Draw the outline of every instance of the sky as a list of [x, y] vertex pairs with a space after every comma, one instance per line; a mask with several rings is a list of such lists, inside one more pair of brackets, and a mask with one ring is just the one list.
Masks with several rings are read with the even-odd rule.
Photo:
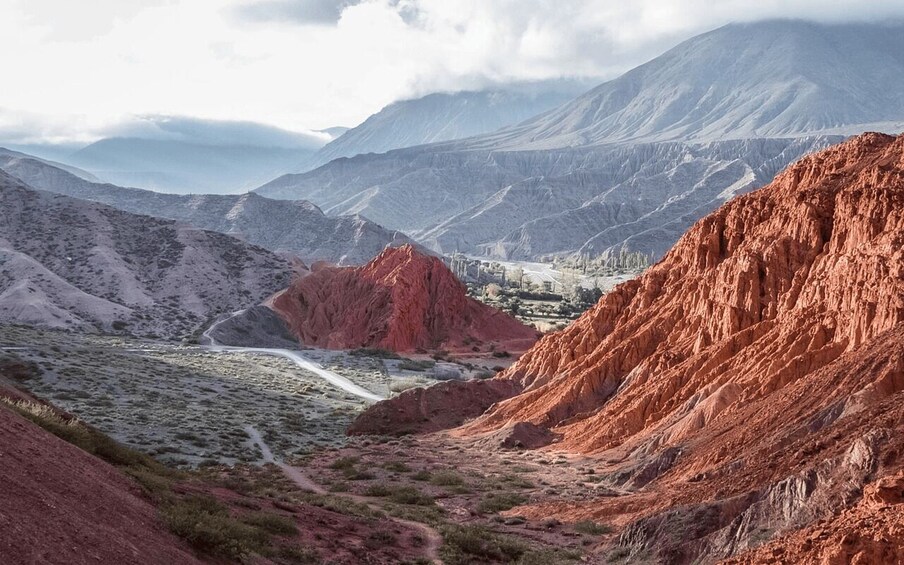
[[515, 82], [573, 78], [611, 79], [683, 40], [726, 23], [781, 17], [809, 18], [824, 21], [856, 21], [904, 17], [902, 0], [559, 0], [90, 0], [0, 0], [0, 67], [5, 76], [0, 94], [0, 139], [19, 142], [79, 142], [133, 130], [150, 116], [186, 116], [207, 120], [242, 120], [303, 132], [336, 126], [353, 126], [391, 102], [437, 92], [488, 88]]

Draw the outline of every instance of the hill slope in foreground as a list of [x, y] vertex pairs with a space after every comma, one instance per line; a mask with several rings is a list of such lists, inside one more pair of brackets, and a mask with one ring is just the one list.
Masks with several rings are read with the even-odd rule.
[[[514, 384], [497, 390], [520, 390], [454, 433], [470, 438], [520, 425], [546, 431], [554, 449], [591, 456], [602, 467], [600, 484], [609, 495], [580, 502], [555, 502], [515, 509], [521, 515], [603, 520], [621, 528], [616, 542], [623, 556], [676, 563], [737, 557], [740, 562], [826, 562], [897, 562], [904, 558], [904, 519], [900, 455], [904, 447], [904, 138], [868, 133], [797, 162], [761, 190], [736, 198], [695, 224], [663, 259], [640, 278], [617, 287], [569, 328], [544, 338], [498, 379]], [[354, 426], [359, 433], [372, 422], [383, 425], [386, 412], [403, 413], [409, 401], [425, 402], [410, 391], [365, 413]], [[743, 552], [774, 540], [753, 555]], [[443, 390], [445, 398], [455, 398], [455, 390]]]

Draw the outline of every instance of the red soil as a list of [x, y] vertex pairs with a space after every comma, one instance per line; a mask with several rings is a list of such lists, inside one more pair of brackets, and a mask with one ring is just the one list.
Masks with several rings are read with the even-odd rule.
[[523, 351], [536, 340], [536, 331], [505, 314], [468, 297], [464, 286], [438, 258], [421, 254], [410, 245], [388, 248], [366, 265], [359, 267], [341, 267], [316, 265], [312, 274], [298, 280], [271, 301], [272, 306], [286, 321], [293, 333], [305, 344], [336, 349], [374, 347], [397, 351], [412, 351], [416, 349], [470, 350], [476, 343], [487, 349], [489, 343], [508, 350]]
[[416, 388], [410, 389], [393, 398], [378, 403], [360, 415], [348, 430], [348, 435], [400, 435], [431, 432], [458, 426], [468, 419], [479, 416], [497, 401], [510, 397], [518, 392], [516, 384], [510, 381], [492, 379], [480, 381], [448, 381], [426, 388]]
[[111, 466], [48, 433], [0, 405], [0, 437], [4, 438], [0, 451], [0, 562], [10, 565], [23, 564], [117, 564], [127, 563], [155, 565], [161, 563], [184, 564], [199, 563], [189, 550], [159, 523], [156, 509], [142, 497], [137, 486]]

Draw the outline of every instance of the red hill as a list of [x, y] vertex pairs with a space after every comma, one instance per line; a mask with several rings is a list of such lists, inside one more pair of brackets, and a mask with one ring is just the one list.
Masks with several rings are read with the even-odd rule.
[[439, 259], [422, 254], [409, 245], [387, 248], [369, 263], [360, 267], [319, 266], [309, 275], [300, 279], [272, 301], [272, 307], [285, 319], [293, 333], [305, 344], [337, 349], [375, 347], [398, 351], [411, 351], [417, 349], [471, 349], [476, 342], [484, 352], [489, 344], [512, 350], [524, 350], [536, 340], [536, 331], [505, 314], [467, 296], [465, 287]]

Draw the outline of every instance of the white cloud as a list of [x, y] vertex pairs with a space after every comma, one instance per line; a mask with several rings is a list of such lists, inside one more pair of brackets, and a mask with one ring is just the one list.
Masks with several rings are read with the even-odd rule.
[[0, 0], [0, 49], [5, 87], [0, 93], [0, 123], [41, 132], [40, 137], [87, 137], [134, 115], [145, 114], [256, 121], [296, 130], [352, 125], [393, 100], [439, 91], [478, 88], [497, 83], [565, 77], [609, 78], [652, 57], [687, 37], [729, 22], [776, 17], [810, 17], [831, 21], [904, 17], [901, 0], [839, 0], [829, 3], [811, 0], [637, 0], [630, 2], [599, 0], [94, 0], [90, 3], [67, 0]]

